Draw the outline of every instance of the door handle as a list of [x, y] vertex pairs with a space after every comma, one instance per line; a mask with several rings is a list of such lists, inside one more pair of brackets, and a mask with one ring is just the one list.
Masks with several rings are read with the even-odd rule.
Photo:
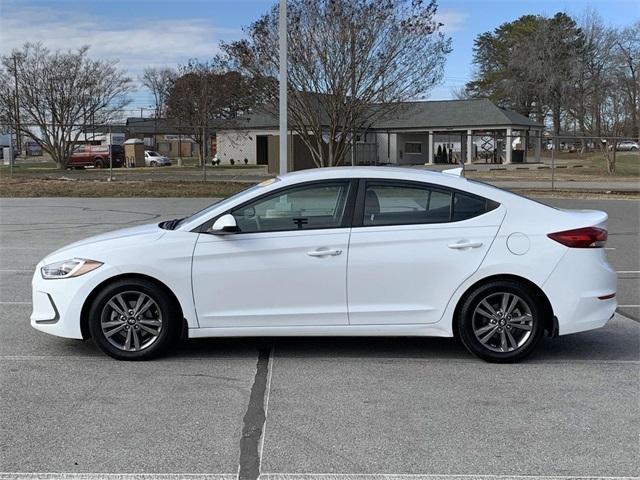
[[448, 245], [448, 248], [462, 250], [472, 248], [478, 248], [482, 246], [483, 244], [482, 242], [466, 241], [460, 241], [460, 242]]
[[342, 254], [342, 250], [338, 249], [328, 249], [324, 248], [326, 249], [318, 249], [314, 251], [307, 252], [307, 255], [314, 257], [335, 256]]

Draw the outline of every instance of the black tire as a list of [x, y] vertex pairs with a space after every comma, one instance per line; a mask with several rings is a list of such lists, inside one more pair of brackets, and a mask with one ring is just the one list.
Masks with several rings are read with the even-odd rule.
[[104, 165], [102, 159], [98, 158], [94, 160], [94, 167], [98, 169], [104, 168], [103, 167]]
[[[525, 284], [510, 280], [497, 280], [478, 286], [466, 295], [456, 318], [458, 335], [466, 348], [474, 355], [486, 361], [496, 363], [512, 363], [522, 360], [533, 352], [544, 335], [546, 310], [543, 301]], [[501, 307], [506, 295], [507, 301], [506, 316]]]
[[156, 161], [151, 161], [150, 164], [151, 167], [157, 167], [157, 165], [158, 165]]
[[[140, 279], [122, 279], [107, 285], [97, 296], [93, 302], [89, 314], [89, 329], [94, 342], [104, 353], [118, 360], [146, 360], [154, 358], [163, 353], [179, 338], [182, 322], [179, 308], [165, 288], [151, 281]], [[135, 319], [135, 313], [131, 313], [135, 307], [135, 293], [152, 300], [153, 305], [137, 317], [139, 324]], [[126, 320], [121, 320], [122, 316], [113, 309], [112, 304], [122, 308], [121, 298], [130, 309], [124, 312], [127, 316]], [[149, 329], [158, 331], [155, 336], [148, 333]], [[124, 327], [115, 333], [110, 329], [116, 330], [120, 328], [122, 322]], [[140, 305], [141, 309], [146, 305], [146, 299], [144, 304]], [[125, 348], [129, 341], [129, 349]]]

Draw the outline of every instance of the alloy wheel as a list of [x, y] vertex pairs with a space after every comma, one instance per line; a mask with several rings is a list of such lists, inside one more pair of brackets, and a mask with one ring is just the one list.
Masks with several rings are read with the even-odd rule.
[[113, 295], [103, 308], [100, 325], [105, 339], [112, 345], [121, 351], [133, 352], [145, 350], [157, 341], [163, 328], [162, 314], [158, 305], [149, 295], [138, 291], [126, 291]]
[[497, 292], [484, 297], [477, 305], [474, 311], [472, 319], [472, 327], [474, 335], [483, 347], [491, 351], [501, 353], [511, 352], [521, 349], [531, 337], [534, 327], [534, 319], [529, 305], [520, 296], [506, 292]]

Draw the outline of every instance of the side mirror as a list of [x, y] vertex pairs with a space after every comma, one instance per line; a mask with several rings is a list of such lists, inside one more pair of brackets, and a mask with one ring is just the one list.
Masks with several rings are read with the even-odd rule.
[[213, 234], [219, 235], [230, 234], [235, 233], [239, 231], [237, 225], [235, 218], [230, 214], [225, 214], [217, 219], [212, 226], [209, 231]]

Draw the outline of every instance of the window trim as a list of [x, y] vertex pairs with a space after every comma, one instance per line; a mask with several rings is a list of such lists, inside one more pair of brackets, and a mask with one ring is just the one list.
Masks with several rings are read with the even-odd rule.
[[357, 190], [357, 183], [358, 179], [350, 178], [338, 178], [334, 179], [327, 179], [304, 182], [286, 186], [266, 192], [260, 195], [238, 204], [213, 217], [191, 231], [205, 234], [216, 235], [208, 231], [216, 220], [224, 215], [229, 214], [235, 210], [241, 209], [253, 203], [274, 195], [280, 195], [289, 190], [296, 190], [303, 187], [342, 184], [347, 185], [347, 197], [345, 205], [345, 211], [340, 226], [336, 226], [304, 229], [291, 229], [273, 230], [262, 232], [237, 232], [224, 238], [243, 235], [268, 234], [286, 232], [309, 232], [341, 228], [350, 228], [352, 224], [354, 216], [354, 207]]
[[[369, 228], [420, 225], [431, 225], [454, 224], [479, 217], [498, 208], [501, 204], [491, 199], [462, 190], [450, 187], [425, 182], [409, 180], [376, 178], [361, 178], [358, 187], [358, 192], [354, 212], [352, 226], [354, 228]], [[451, 194], [450, 201], [449, 219], [444, 221], [401, 223], [370, 225], [364, 225], [364, 210], [366, 190], [369, 185], [377, 185], [427, 189]], [[457, 193], [485, 201], [485, 211], [483, 214], [463, 220], [453, 220], [455, 196]], [[490, 203], [496, 204], [489, 210]]]

